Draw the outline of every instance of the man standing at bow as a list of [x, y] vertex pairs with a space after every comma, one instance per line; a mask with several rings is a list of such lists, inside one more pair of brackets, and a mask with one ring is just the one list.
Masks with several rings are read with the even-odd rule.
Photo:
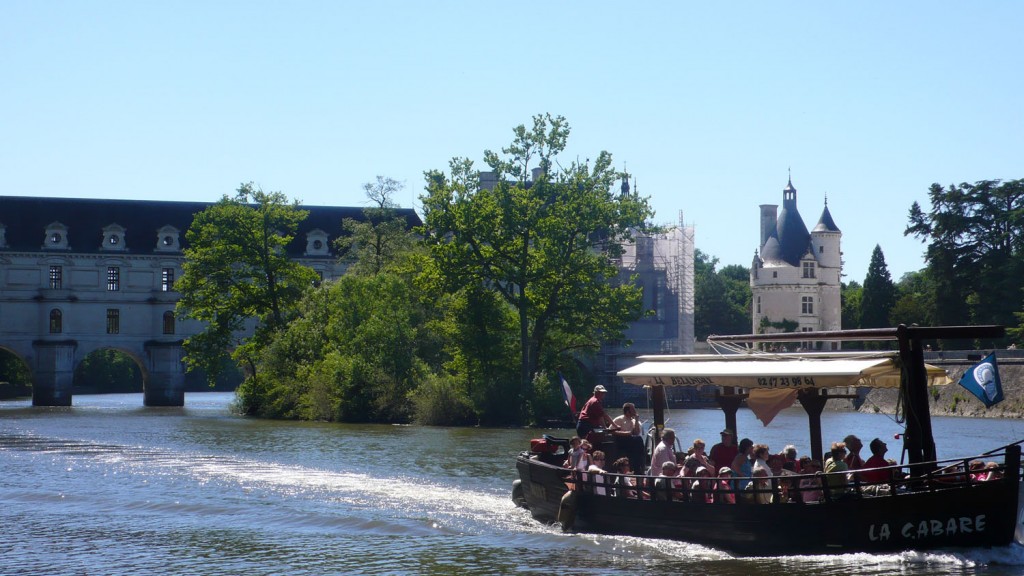
[[610, 429], [613, 425], [612, 419], [605, 412], [601, 401], [608, 391], [601, 384], [594, 387], [593, 395], [585, 404], [580, 413], [579, 419], [577, 423], [577, 435], [581, 438], [585, 438], [594, 428], [603, 426]]

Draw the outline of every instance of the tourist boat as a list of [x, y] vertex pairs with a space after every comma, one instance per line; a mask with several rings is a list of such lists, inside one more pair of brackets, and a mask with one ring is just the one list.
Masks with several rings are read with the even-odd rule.
[[[565, 530], [679, 540], [714, 547], [734, 554], [763, 556], [1002, 546], [1024, 541], [1020, 442], [999, 448], [976, 458], [997, 462], [998, 470], [983, 482], [968, 469], [973, 457], [938, 462], [929, 419], [927, 384], [950, 381], [942, 370], [923, 363], [922, 340], [1002, 337], [1005, 329], [999, 326], [943, 327], [902, 326], [898, 328], [709, 338], [709, 344], [733, 346], [732, 354], [641, 357], [639, 364], [618, 372], [625, 383], [651, 387], [655, 436], [664, 428], [664, 386], [715, 386], [727, 427], [736, 430], [736, 412], [744, 399], [760, 390], [794, 389], [808, 416], [812, 458], [822, 462], [820, 415], [826, 401], [852, 386], [899, 387], [905, 412], [904, 446], [909, 462], [892, 467], [892, 481], [871, 487], [843, 474], [844, 489], [834, 494], [826, 488], [822, 501], [800, 503], [799, 492], [782, 504], [781, 489], [806, 476], [772, 476], [769, 489], [777, 504], [752, 504], [737, 496], [737, 504], [705, 503], [700, 497], [690, 501], [657, 495], [649, 476], [634, 476], [635, 490], [613, 489], [617, 474], [580, 474], [563, 467], [568, 441], [547, 437], [517, 457], [518, 480], [513, 484], [513, 499], [540, 521], [560, 522]], [[843, 340], [897, 340], [898, 352], [869, 355], [839, 352], [793, 353], [745, 353], [766, 343], [819, 341], [828, 346]], [[595, 447], [615, 453], [614, 441]]]

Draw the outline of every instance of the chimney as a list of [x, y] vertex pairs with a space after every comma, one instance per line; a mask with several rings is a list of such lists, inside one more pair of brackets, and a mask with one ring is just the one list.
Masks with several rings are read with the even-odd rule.
[[773, 204], [762, 204], [760, 207], [760, 246], [763, 246], [769, 237], [776, 232], [777, 222], [777, 210], [778, 206]]

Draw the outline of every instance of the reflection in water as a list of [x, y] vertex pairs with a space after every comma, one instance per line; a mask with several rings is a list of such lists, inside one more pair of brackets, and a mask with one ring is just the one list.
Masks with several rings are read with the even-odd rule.
[[[511, 503], [512, 457], [538, 431], [424, 428], [412, 426], [342, 425], [249, 420], [228, 415], [229, 394], [190, 394], [185, 409], [142, 409], [138, 395], [77, 397], [73, 408], [36, 409], [15, 403], [0, 403], [0, 522], [11, 527], [0, 544], [0, 574], [392, 574], [609, 573], [746, 575], [751, 574], [1018, 574], [1024, 571], [1022, 547], [950, 553], [736, 559], [712, 549], [674, 541], [562, 533], [555, 527], [541, 525]], [[719, 414], [712, 411], [675, 413], [687, 435], [720, 427]], [[863, 415], [843, 415], [842, 427], [871, 432], [891, 424]], [[751, 428], [746, 429], [780, 445], [780, 430]], [[1001, 435], [1014, 434], [1016, 424], [1003, 422]]]

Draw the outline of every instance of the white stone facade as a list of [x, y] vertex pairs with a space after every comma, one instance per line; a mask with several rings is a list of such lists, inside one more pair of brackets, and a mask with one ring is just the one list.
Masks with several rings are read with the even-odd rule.
[[[174, 289], [174, 281], [182, 276], [184, 237], [194, 215], [211, 203], [0, 197], [0, 347], [18, 356], [33, 373], [33, 400], [36, 404], [69, 405], [74, 368], [89, 354], [100, 349], [116, 349], [134, 358], [142, 370], [146, 405], [180, 405], [183, 401], [182, 341], [203, 329], [198, 322], [176, 318], [173, 310], [180, 296]], [[331, 244], [342, 232], [343, 218], [363, 219], [361, 209], [337, 207], [301, 207], [310, 213], [287, 250], [292, 257], [315, 270], [325, 281], [340, 277], [345, 270]], [[399, 211], [412, 225], [420, 222], [412, 210]]]
[[[761, 205], [761, 244], [753, 259], [750, 280], [752, 292], [752, 333], [769, 333], [783, 331], [782, 324], [790, 324], [797, 332], [841, 330], [841, 305], [840, 292], [842, 267], [841, 232], [835, 224], [826, 204], [819, 222], [811, 232], [808, 232], [796, 207], [796, 190], [790, 182], [784, 192], [782, 213], [776, 216], [777, 205]], [[839, 349], [839, 342], [807, 342], [804, 347], [816, 349]]]

